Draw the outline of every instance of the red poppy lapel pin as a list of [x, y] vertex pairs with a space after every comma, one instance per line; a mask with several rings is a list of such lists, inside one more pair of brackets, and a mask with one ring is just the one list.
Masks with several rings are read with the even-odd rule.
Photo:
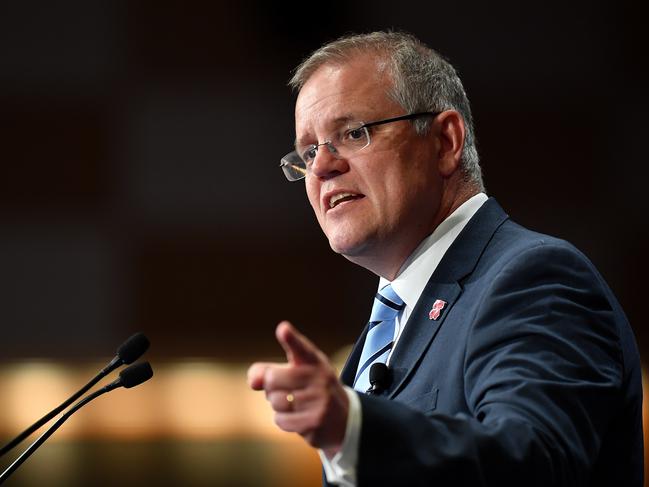
[[445, 307], [446, 303], [447, 302], [440, 299], [437, 299], [434, 303], [429, 313], [429, 319], [432, 320], [437, 320], [441, 314], [441, 310]]

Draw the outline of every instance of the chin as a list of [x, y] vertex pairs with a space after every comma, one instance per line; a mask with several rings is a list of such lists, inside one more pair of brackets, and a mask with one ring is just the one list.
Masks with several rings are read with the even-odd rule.
[[330, 246], [333, 251], [347, 257], [353, 257], [362, 256], [378, 245], [381, 239], [379, 231], [374, 225], [370, 225], [366, 222], [355, 220], [354, 221], [336, 222], [328, 222], [329, 226], [321, 226], [328, 240]]
[[331, 248], [335, 253], [340, 254], [345, 256], [351, 254], [352, 250], [349, 246], [336, 243], [331, 240], [329, 240], [329, 244]]
[[329, 237], [328, 239], [330, 247], [334, 252], [339, 254], [346, 255], [353, 251], [354, 245], [346, 239], [337, 238], [333, 237]]
[[368, 239], [354, 239], [347, 235], [342, 238], [330, 237], [328, 238], [331, 249], [336, 253], [340, 254], [348, 258], [351, 258], [363, 255], [367, 250], [369, 246]]

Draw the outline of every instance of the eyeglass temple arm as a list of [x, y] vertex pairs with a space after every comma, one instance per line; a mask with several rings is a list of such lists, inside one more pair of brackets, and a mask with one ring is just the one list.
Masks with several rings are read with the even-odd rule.
[[306, 175], [307, 172], [306, 169], [286, 161], [281, 161], [279, 167], [291, 166], [291, 169]]
[[362, 127], [370, 127], [378, 125], [390, 123], [403, 120], [407, 120], [416, 118], [424, 116], [430, 116], [434, 117], [440, 114], [442, 112], [417, 112], [419, 113], [410, 114], [379, 121], [373, 122], [368, 123], [363, 125]]

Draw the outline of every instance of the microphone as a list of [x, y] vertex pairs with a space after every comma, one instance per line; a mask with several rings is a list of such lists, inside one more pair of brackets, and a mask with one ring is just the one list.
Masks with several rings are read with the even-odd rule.
[[378, 395], [390, 385], [391, 379], [391, 375], [390, 370], [385, 363], [377, 362], [370, 367], [369, 376], [369, 380], [371, 387], [365, 392], [368, 394]]
[[148, 362], [142, 362], [130, 366], [120, 372], [118, 379], [98, 390], [86, 396], [67, 411], [49, 428], [26, 449], [0, 476], [0, 485], [26, 460], [31, 456], [38, 447], [42, 444], [73, 414], [87, 403], [100, 396], [119, 387], [130, 388], [134, 387], [150, 379], [153, 375], [153, 370]]
[[132, 363], [140, 357], [149, 347], [149, 341], [143, 333], [136, 333], [126, 340], [117, 350], [116, 355], [107, 366], [103, 369], [88, 383], [68, 399], [56, 408], [44, 416], [10, 441], [0, 449], [0, 457], [11, 450], [30, 435], [57, 415], [85, 393], [100, 380], [115, 369], [123, 365], [127, 365]]

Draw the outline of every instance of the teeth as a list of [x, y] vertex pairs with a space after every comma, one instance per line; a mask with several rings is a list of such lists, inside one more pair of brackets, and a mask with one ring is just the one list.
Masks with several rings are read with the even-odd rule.
[[340, 193], [331, 197], [329, 204], [330, 204], [330, 209], [334, 207], [338, 201], [339, 201], [345, 198], [353, 197], [356, 195], [349, 193]]

